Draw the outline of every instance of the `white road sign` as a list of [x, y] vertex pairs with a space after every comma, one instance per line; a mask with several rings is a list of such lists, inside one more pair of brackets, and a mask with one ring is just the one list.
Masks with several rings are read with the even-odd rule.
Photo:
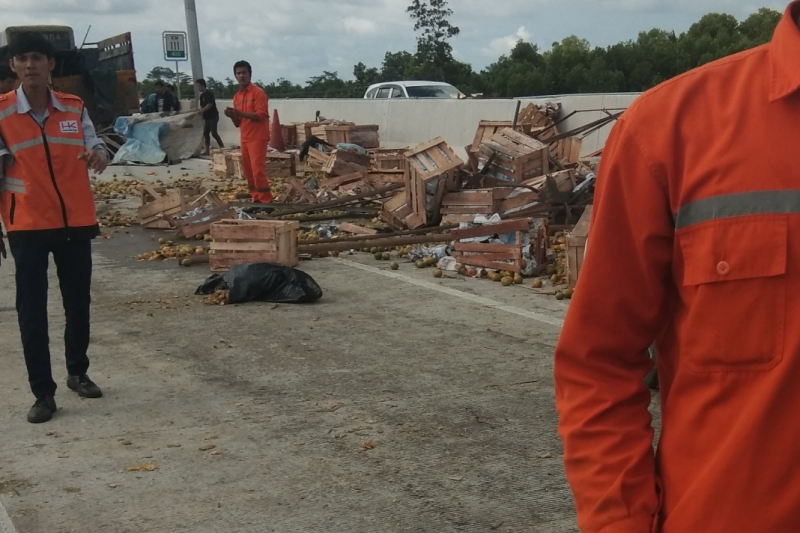
[[186, 32], [164, 32], [163, 35], [164, 50], [165, 60], [170, 61], [188, 61], [187, 40], [187, 36]]

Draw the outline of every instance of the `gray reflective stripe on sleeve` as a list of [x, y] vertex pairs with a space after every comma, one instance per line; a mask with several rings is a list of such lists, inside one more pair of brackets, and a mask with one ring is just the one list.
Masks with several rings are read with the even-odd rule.
[[43, 144], [43, 140], [41, 137], [37, 137], [37, 138], [22, 142], [8, 147], [8, 149], [13, 155], [20, 151], [29, 148], [39, 145]]
[[4, 192], [6, 191], [24, 194], [26, 193], [26, 189], [23, 180], [15, 178], [6, 177], [0, 180], [0, 192]]
[[81, 114], [82, 112], [83, 111], [79, 108], [68, 106], [62, 104], [65, 111], [73, 112], [77, 114]]
[[677, 230], [704, 222], [728, 218], [751, 215], [772, 214], [800, 214], [800, 190], [778, 190], [776, 191], [756, 191], [723, 195], [717, 196], [695, 201], [682, 206], [678, 211], [675, 223]]
[[0, 111], [0, 120], [2, 120], [12, 115], [16, 112], [17, 112], [16, 106], [12, 105], [4, 110]]
[[53, 144], [57, 144], [77, 146], [84, 147], [84, 140], [80, 139], [61, 137], [46, 136], [48, 143]]

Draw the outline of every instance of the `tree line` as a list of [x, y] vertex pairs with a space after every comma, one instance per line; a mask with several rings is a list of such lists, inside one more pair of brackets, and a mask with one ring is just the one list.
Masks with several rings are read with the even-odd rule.
[[[256, 82], [272, 98], [362, 98], [369, 85], [380, 82], [414, 80], [446, 81], [468, 95], [477, 94], [496, 98], [600, 92], [641, 92], [677, 75], [717, 59], [770, 42], [782, 13], [763, 7], [742, 21], [729, 14], [713, 13], [704, 16], [683, 33], [654, 29], [640, 33], [637, 38], [605, 47], [592, 47], [588, 41], [573, 35], [553, 44], [549, 50], [542, 51], [536, 44], [520, 40], [509, 54], [503, 56], [480, 72], [475, 72], [470, 64], [458, 61], [453, 56], [450, 40], [459, 36], [459, 28], [449, 23], [452, 12], [446, 0], [413, 0], [407, 11], [414, 21], [417, 34], [417, 51], [387, 52], [380, 67], [369, 67], [360, 61], [353, 69], [353, 79], [342, 79], [337, 72], [324, 71], [301, 85], [282, 78], [267, 84]], [[150, 93], [156, 80], [176, 84], [175, 73], [167, 68], [155, 67], [139, 85], [143, 96]], [[220, 81], [210, 76], [206, 83], [218, 98], [230, 99], [239, 88], [231, 77]], [[193, 94], [192, 78], [182, 73], [179, 80], [183, 95]]]

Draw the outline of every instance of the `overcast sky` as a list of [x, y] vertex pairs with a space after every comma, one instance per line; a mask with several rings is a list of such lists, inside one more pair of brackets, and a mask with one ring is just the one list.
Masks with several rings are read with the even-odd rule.
[[[223, 79], [230, 75], [231, 66], [237, 59], [248, 59], [254, 66], [254, 78], [269, 82], [282, 77], [301, 84], [324, 70], [337, 71], [341, 77], [351, 79], [353, 65], [360, 61], [370, 66], [379, 66], [386, 51], [414, 50], [415, 40], [412, 22], [404, 11], [411, 0], [196, 0], [205, 75]], [[762, 6], [783, 10], [789, 1], [717, 0], [494, 0], [492, 8], [487, 0], [450, 0], [454, 14], [451, 22], [461, 28], [461, 35], [452, 41], [456, 57], [480, 71], [510, 49], [519, 37], [546, 48], [572, 33], [587, 39], [594, 45], [602, 46], [637, 37], [638, 32], [656, 27], [683, 32], [704, 14], [715, 11], [731, 13], [741, 20]], [[55, 23], [72, 26], [79, 43], [90, 25], [89, 42], [127, 31], [132, 31], [137, 71], [141, 79], [155, 66], [170, 66], [163, 58], [161, 35], [163, 31], [185, 30], [184, 1], [178, 0], [0, 0], [0, 26]], [[188, 63], [182, 63], [181, 70], [189, 69]]]

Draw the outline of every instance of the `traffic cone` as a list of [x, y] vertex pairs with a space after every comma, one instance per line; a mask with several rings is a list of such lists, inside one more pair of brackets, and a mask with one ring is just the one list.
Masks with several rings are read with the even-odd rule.
[[270, 139], [270, 146], [280, 152], [285, 152], [285, 143], [283, 137], [282, 130], [277, 109], [274, 109]]

